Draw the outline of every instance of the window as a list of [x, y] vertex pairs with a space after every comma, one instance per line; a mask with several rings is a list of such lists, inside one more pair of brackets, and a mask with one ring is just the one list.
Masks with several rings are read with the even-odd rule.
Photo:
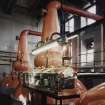
[[[96, 5], [93, 6], [86, 11], [96, 14]], [[91, 19], [87, 19], [87, 25], [91, 24], [95, 22], [95, 20]]]
[[70, 20], [65, 23], [65, 31], [68, 31], [73, 32], [74, 30], [74, 18], [71, 18]]
[[[81, 17], [81, 27], [83, 27], [87, 25], [89, 25], [95, 22], [95, 20], [84, 17]], [[96, 14], [96, 5], [93, 6], [87, 9], [88, 12]]]
[[92, 65], [93, 65], [94, 57], [94, 39], [92, 38], [88, 38], [90, 39], [86, 39], [84, 44], [85, 48], [85, 51], [81, 52], [81, 66]]
[[83, 17], [81, 17], [81, 27], [85, 27], [87, 24], [87, 18]]
[[96, 14], [96, 5], [93, 6], [87, 9], [87, 11], [92, 13]]

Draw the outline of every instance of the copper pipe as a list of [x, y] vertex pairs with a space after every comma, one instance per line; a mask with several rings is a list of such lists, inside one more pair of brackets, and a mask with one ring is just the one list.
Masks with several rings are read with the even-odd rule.
[[[43, 34], [41, 32], [31, 31], [33, 30], [28, 30], [29, 31], [28, 35], [30, 35], [41, 36]], [[26, 31], [27, 31], [27, 30], [23, 30]]]
[[77, 8], [73, 6], [68, 6], [64, 5], [62, 6], [64, 10], [64, 11], [74, 14], [81, 16], [90, 18], [98, 21], [99, 20], [103, 19], [103, 17], [89, 12], [87, 11], [85, 11], [81, 9]]
[[20, 35], [20, 38], [18, 48], [17, 56], [17, 60], [14, 64], [13, 66], [16, 71], [31, 71], [32, 70], [30, 60], [28, 48], [28, 44], [27, 37], [29, 35], [41, 36], [43, 34], [40, 32], [33, 31], [29, 30], [23, 30]]

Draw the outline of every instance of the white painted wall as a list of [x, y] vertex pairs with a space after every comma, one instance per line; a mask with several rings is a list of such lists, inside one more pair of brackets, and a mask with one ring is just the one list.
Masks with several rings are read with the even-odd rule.
[[[41, 31], [41, 29], [36, 27], [35, 24], [35, 19], [31, 17], [27, 16], [20, 14], [22, 15], [18, 14], [15, 14], [11, 16], [3, 15], [5, 14], [0, 14], [0, 50], [11, 51], [16, 51], [17, 44], [16, 41], [16, 36], [19, 36], [20, 32], [25, 29], [30, 29], [36, 31]], [[34, 40], [36, 39], [38, 38], [34, 38]]]

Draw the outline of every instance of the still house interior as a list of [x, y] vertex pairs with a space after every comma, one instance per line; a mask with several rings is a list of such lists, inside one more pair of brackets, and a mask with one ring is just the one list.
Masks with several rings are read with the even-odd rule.
[[0, 105], [105, 105], [105, 43], [105, 18], [105, 6], [104, 0], [0, 0]]

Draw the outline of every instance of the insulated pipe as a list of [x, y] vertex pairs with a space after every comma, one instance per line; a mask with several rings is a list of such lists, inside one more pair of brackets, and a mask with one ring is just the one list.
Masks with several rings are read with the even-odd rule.
[[28, 48], [28, 43], [27, 36], [30, 35], [41, 36], [42, 34], [43, 33], [29, 30], [23, 30], [20, 35], [20, 38], [18, 48], [17, 56], [17, 60], [13, 65], [14, 69], [17, 71], [26, 72], [27, 70], [27, 72], [32, 70], [30, 62], [30, 60]]
[[[47, 41], [48, 39], [52, 34], [52, 33], [57, 32], [59, 33], [60, 31], [59, 22], [58, 17], [57, 10], [61, 8], [61, 4], [61, 3], [57, 1], [53, 1], [49, 3], [47, 7], [47, 11], [48, 10], [46, 15], [44, 19], [43, 32], [42, 39], [43, 41]], [[103, 19], [103, 17], [89, 12], [83, 10], [75, 7], [71, 6], [62, 5], [62, 7], [64, 10], [64, 11], [74, 14], [81, 16], [87, 17], [93, 19], [97, 21]]]

